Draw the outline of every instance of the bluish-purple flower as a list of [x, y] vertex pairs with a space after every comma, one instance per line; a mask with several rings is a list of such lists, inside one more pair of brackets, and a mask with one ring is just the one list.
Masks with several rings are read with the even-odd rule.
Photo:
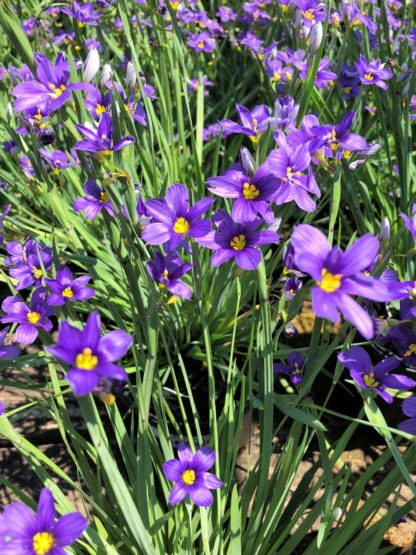
[[17, 265], [8, 271], [11, 277], [17, 280], [17, 283], [15, 287], [16, 290], [21, 290], [29, 287], [33, 285], [40, 286], [44, 277], [43, 272], [43, 268], [47, 271], [52, 267], [52, 249], [49, 247], [45, 247], [37, 244], [34, 249], [29, 250], [26, 254], [24, 262]]
[[362, 55], [360, 55], [360, 59], [355, 65], [362, 84], [365, 85], [375, 85], [384, 90], [388, 90], [388, 86], [385, 81], [389, 80], [393, 75], [392, 70], [384, 68], [385, 64], [381, 63], [379, 59], [369, 61]]
[[237, 265], [244, 270], [255, 270], [261, 261], [261, 252], [258, 247], [267, 244], [280, 242], [279, 236], [275, 231], [267, 230], [258, 231], [258, 227], [263, 222], [260, 218], [244, 223], [238, 223], [233, 220], [229, 214], [222, 210], [218, 210], [213, 216], [213, 220], [217, 228], [217, 231], [212, 231], [204, 237], [198, 240], [201, 245], [214, 250], [211, 260], [211, 265], [215, 267], [219, 266], [231, 259], [234, 258]]
[[308, 149], [306, 145], [299, 145], [295, 150], [289, 145], [284, 134], [279, 132], [276, 138], [280, 149], [272, 151], [266, 160], [265, 165], [271, 174], [276, 177], [276, 190], [272, 200], [278, 205], [289, 202], [294, 201], [298, 207], [307, 212], [315, 211], [316, 207], [316, 203], [310, 196], [310, 193], [320, 197], [320, 191], [318, 187], [312, 170], [310, 166], [311, 158]]
[[16, 98], [14, 105], [15, 111], [26, 111], [32, 108], [36, 108], [42, 110], [46, 110], [49, 114], [61, 107], [70, 97], [70, 91], [78, 85], [69, 85], [70, 71], [69, 63], [61, 52], [58, 56], [53, 67], [47, 57], [42, 54], [35, 53], [34, 57], [35, 59], [37, 80], [32, 79], [23, 81], [14, 87], [13, 94]]
[[305, 360], [303, 356], [296, 352], [291, 352], [287, 358], [287, 364], [281, 363], [275, 363], [273, 369], [276, 374], [283, 374], [288, 375], [290, 380], [293, 385], [297, 385], [302, 382], [304, 378], [303, 369]]
[[401, 216], [404, 223], [406, 227], [411, 233], [415, 243], [416, 245], [416, 203], [413, 203], [412, 208], [412, 214], [409, 218], [405, 213], [401, 213]]
[[208, 507], [212, 505], [213, 499], [210, 489], [218, 489], [222, 486], [222, 482], [214, 474], [207, 472], [215, 463], [215, 452], [210, 448], [206, 446], [198, 449], [194, 455], [190, 448], [184, 443], [178, 444], [178, 459], [171, 459], [163, 464], [163, 471], [165, 476], [168, 480], [176, 482], [171, 491], [169, 497], [169, 504], [175, 505], [181, 502], [188, 494], [193, 504], [203, 507]]
[[390, 374], [391, 371], [397, 368], [400, 364], [400, 360], [395, 357], [389, 357], [385, 359], [373, 366], [370, 357], [364, 348], [360, 347], [351, 347], [348, 352], [343, 352], [338, 355], [338, 360], [349, 369], [352, 379], [363, 389], [369, 390], [378, 394], [388, 403], [392, 403], [393, 399], [392, 395], [386, 391], [386, 387], [400, 391], [406, 391], [416, 386], [415, 381], [401, 374]]
[[143, 240], [152, 245], [158, 245], [170, 242], [170, 249], [175, 250], [183, 241], [186, 237], [195, 238], [200, 238], [206, 235], [211, 229], [211, 225], [208, 219], [200, 219], [200, 216], [206, 212], [212, 205], [213, 199], [205, 198], [198, 201], [189, 209], [189, 190], [182, 184], [176, 183], [167, 188], [165, 199], [153, 199], [146, 202], [146, 209], [152, 218], [152, 223], [148, 224], [143, 230], [142, 235]]
[[316, 315], [334, 322], [339, 321], [339, 312], [343, 314], [346, 320], [352, 323], [365, 339], [372, 339], [374, 332], [373, 323], [369, 315], [350, 295], [354, 295], [377, 301], [389, 301], [391, 294], [385, 284], [379, 279], [365, 274], [366, 269], [372, 264], [379, 251], [379, 240], [369, 233], [359, 239], [344, 252], [338, 247], [330, 247], [324, 234], [318, 229], [310, 225], [303, 224], [296, 227], [292, 234], [291, 243], [295, 252], [295, 262], [299, 269], [306, 272], [315, 280], [316, 284], [312, 289], [312, 299], [313, 309]]
[[399, 429], [409, 434], [416, 435], [416, 397], [411, 397], [404, 400], [402, 405], [402, 409], [404, 414], [410, 418], [400, 423], [398, 426]]
[[66, 552], [65, 548], [75, 543], [88, 526], [88, 521], [78, 512], [72, 512], [56, 518], [53, 495], [49, 489], [43, 488], [40, 494], [36, 516], [31, 509], [21, 502], [15, 502], [5, 507], [0, 517], [0, 552], [4, 555], [62, 555]]
[[245, 107], [237, 104], [236, 109], [242, 125], [236, 123], [231, 120], [225, 119], [219, 122], [227, 135], [234, 133], [243, 134], [249, 137], [253, 143], [257, 143], [264, 132], [266, 131], [270, 121], [271, 112], [269, 107], [265, 105], [258, 105], [250, 111]]
[[214, 37], [212, 37], [209, 33], [204, 31], [199, 33], [191, 34], [187, 42], [188, 46], [192, 47], [196, 52], [205, 52], [209, 53], [213, 51], [216, 45], [216, 41]]
[[49, 151], [44, 148], [40, 148], [39, 152], [44, 159], [52, 166], [55, 174], [59, 174], [62, 170], [70, 168], [79, 165], [79, 160], [73, 156], [73, 160], [64, 152], [60, 150]]
[[7, 337], [8, 332], [10, 327], [7, 327], [0, 331], [0, 358], [13, 359], [17, 358], [20, 353], [20, 349], [13, 345], [5, 345], [4, 343]]
[[57, 270], [56, 279], [45, 278], [45, 283], [52, 292], [47, 299], [50, 306], [63, 305], [67, 302], [83, 301], [95, 296], [95, 291], [86, 285], [91, 279], [91, 275], [83, 275], [74, 279], [73, 275], [69, 268], [65, 266]]
[[276, 190], [276, 180], [265, 165], [259, 167], [252, 177], [246, 174], [241, 164], [236, 164], [229, 168], [222, 176], [212, 177], [207, 179], [208, 188], [211, 192], [224, 198], [232, 198], [236, 199], [232, 208], [232, 216], [235, 221], [242, 223], [255, 220], [259, 215], [270, 225], [274, 220], [274, 214], [269, 205], [269, 201], [274, 197]]
[[405, 364], [416, 367], [416, 333], [405, 324], [399, 324], [390, 328], [388, 334], [383, 337], [383, 342], [390, 341], [398, 352], [404, 363]]
[[87, 152], [96, 157], [99, 161], [103, 161], [106, 157], [110, 156], [110, 154], [134, 143], [134, 138], [131, 136], [127, 136], [114, 143], [112, 139], [112, 120], [110, 114], [106, 113], [102, 114], [101, 119], [96, 129], [92, 129], [84, 125], [76, 125], [77, 130], [82, 134], [84, 139], [76, 143], [75, 148]]
[[33, 343], [36, 339], [38, 335], [38, 327], [48, 332], [52, 329], [52, 323], [49, 318], [53, 313], [53, 308], [47, 305], [45, 288], [39, 288], [34, 291], [30, 300], [29, 306], [17, 296], [10, 296], [5, 298], [2, 304], [2, 309], [5, 314], [0, 320], [3, 323], [18, 323], [15, 333], [15, 338], [18, 343], [27, 345]]
[[98, 385], [101, 379], [113, 379], [123, 381], [127, 380], [127, 374], [123, 368], [113, 363], [124, 356], [133, 342], [133, 338], [126, 332], [122, 330], [115, 330], [108, 333], [104, 337], [100, 337], [101, 321], [98, 312], [92, 312], [88, 317], [85, 327], [81, 330], [64, 321], [60, 325], [57, 345], [46, 347], [46, 350], [56, 358], [69, 366], [66, 377], [76, 396], [82, 396], [92, 392]]
[[84, 2], [80, 4], [75, 0], [73, 0], [72, 7], [65, 6], [61, 7], [61, 11], [73, 19], [77, 20], [78, 26], [81, 28], [88, 24], [93, 26], [97, 26], [100, 22], [98, 20], [102, 17], [100, 13], [95, 12], [93, 4], [90, 2]]
[[184, 264], [182, 260], [174, 253], [169, 253], [164, 256], [155, 250], [153, 263], [152, 261], [147, 262], [146, 267], [152, 279], [158, 283], [161, 288], [165, 288], [172, 294], [189, 300], [192, 296], [192, 292], [189, 286], [179, 279], [182, 277], [192, 268], [192, 264]]
[[114, 207], [108, 195], [104, 190], [100, 188], [94, 180], [89, 179], [84, 186], [84, 190], [86, 194], [86, 197], [81, 197], [75, 200], [73, 206], [76, 212], [84, 211], [85, 217], [89, 219], [95, 219], [104, 208], [111, 217], [115, 217], [116, 215]]

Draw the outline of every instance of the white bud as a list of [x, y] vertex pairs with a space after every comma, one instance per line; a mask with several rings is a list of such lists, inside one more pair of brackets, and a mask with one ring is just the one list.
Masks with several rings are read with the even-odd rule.
[[322, 41], [323, 32], [323, 28], [321, 22], [318, 21], [318, 22], [313, 25], [310, 30], [309, 37], [309, 48], [310, 52], [316, 52], [319, 48], [320, 45]]
[[126, 86], [129, 87], [134, 87], [136, 83], [137, 77], [134, 68], [133, 64], [130, 60], [127, 64], [126, 75]]
[[379, 235], [381, 241], [389, 241], [390, 237], [391, 230], [390, 227], [390, 223], [388, 217], [385, 217], [382, 221], [381, 223]]
[[104, 87], [109, 80], [113, 72], [111, 67], [109, 63], [105, 63], [100, 78], [100, 86]]
[[88, 83], [92, 81], [96, 75], [99, 69], [100, 64], [100, 60], [98, 51], [96, 48], [92, 48], [89, 52], [83, 67], [83, 81]]
[[9, 102], [6, 109], [6, 115], [8, 119], [12, 119], [11, 118], [14, 113], [13, 107], [11, 103]]

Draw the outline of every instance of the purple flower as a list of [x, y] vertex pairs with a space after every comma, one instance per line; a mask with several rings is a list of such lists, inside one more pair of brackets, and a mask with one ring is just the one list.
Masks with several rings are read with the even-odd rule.
[[398, 352], [405, 364], [412, 366], [416, 366], [416, 335], [410, 328], [403, 324], [399, 324], [390, 328], [388, 334], [383, 337], [383, 342], [390, 341]]
[[210, 448], [206, 446], [198, 449], [194, 455], [190, 448], [182, 442], [178, 446], [178, 459], [171, 459], [163, 464], [163, 471], [165, 476], [168, 480], [176, 482], [171, 491], [169, 497], [169, 504], [174, 505], [179, 503], [188, 495], [193, 503], [199, 506], [206, 507], [211, 506], [213, 502], [213, 497], [210, 489], [218, 489], [222, 486], [222, 482], [216, 476], [211, 473], [207, 472], [215, 463], [215, 452]]
[[404, 223], [407, 228], [411, 233], [414, 240], [416, 246], [416, 203], [413, 203], [412, 208], [412, 213], [411, 217], [407, 216], [405, 213], [401, 213], [401, 216]]
[[63, 54], [59, 54], [53, 68], [47, 57], [42, 54], [35, 53], [34, 58], [35, 58], [37, 81], [32, 78], [16, 85], [13, 90], [13, 94], [16, 98], [14, 105], [15, 111], [26, 111], [33, 108], [45, 110], [50, 113], [60, 108], [70, 97], [70, 91], [78, 85], [69, 85], [68, 83], [70, 76], [70, 67]]
[[368, 28], [371, 34], [375, 35], [377, 32], [377, 26], [375, 22], [366, 14], [358, 4], [354, 1], [352, 4], [346, 3], [348, 2], [343, 2], [342, 6], [342, 10], [348, 21], [351, 27], [357, 27], [363, 25]]
[[111, 217], [115, 217], [116, 215], [114, 207], [106, 192], [99, 187], [94, 180], [89, 179], [84, 186], [84, 190], [86, 193], [86, 197], [81, 197], [75, 200], [73, 206], [76, 212], [84, 211], [85, 217], [88, 219], [95, 219], [104, 208]]
[[318, 21], [325, 21], [326, 17], [327, 8], [326, 4], [317, 0], [293, 0], [293, 4], [298, 6], [300, 13], [302, 17], [302, 22], [304, 26], [308, 28]]
[[76, 149], [88, 152], [95, 156], [99, 161], [103, 161], [107, 157], [113, 152], [117, 151], [135, 142], [133, 136], [127, 136], [113, 144], [112, 137], [112, 120], [110, 114], [104, 112], [96, 129], [92, 129], [84, 125], [76, 125], [76, 127], [83, 136], [84, 140], [78, 141], [75, 146]]
[[198, 201], [189, 209], [189, 191], [183, 184], [176, 183], [167, 188], [165, 199], [153, 199], [146, 202], [146, 210], [154, 220], [143, 229], [142, 236], [143, 240], [152, 245], [159, 245], [170, 241], [170, 249], [175, 250], [183, 241], [185, 237], [200, 238], [206, 235], [211, 230], [211, 225], [208, 219], [199, 219], [211, 206], [214, 201], [209, 198], [205, 198]]
[[303, 372], [303, 368], [305, 360], [303, 356], [296, 352], [291, 352], [287, 358], [287, 364], [279, 363], [275, 363], [273, 368], [275, 373], [280, 374], [284, 374], [289, 375], [291, 383], [294, 385], [297, 385], [303, 381], [304, 377]]
[[5, 339], [6, 341], [8, 330], [9, 332], [9, 326], [0, 331], [0, 358], [13, 359], [17, 358], [20, 353], [20, 349], [12, 345], [4, 345]]
[[18, 281], [15, 287], [16, 290], [21, 290], [29, 287], [33, 285], [38, 286], [42, 285], [43, 273], [42, 265], [46, 271], [50, 269], [52, 265], [52, 249], [48, 247], [44, 247], [36, 244], [34, 248], [27, 251], [24, 261], [8, 271], [10, 276]]
[[281, 131], [287, 130], [290, 126], [296, 122], [296, 119], [299, 108], [299, 105], [295, 103], [294, 99], [290, 96], [285, 96], [276, 100], [274, 107], [274, 114], [270, 122], [271, 126]]
[[256, 106], [251, 112], [245, 107], [241, 105], [237, 105], [236, 108], [241, 122], [241, 126], [231, 120], [226, 119], [219, 122], [228, 135], [231, 133], [237, 133], [247, 135], [253, 143], [257, 143], [264, 132], [266, 131], [269, 124], [270, 116], [270, 108], [264, 105]]
[[366, 58], [361, 54], [359, 61], [354, 64], [356, 68], [362, 84], [367, 85], [375, 85], [384, 90], [388, 90], [388, 85], [384, 82], [393, 76], [391, 69], [384, 69], [384, 65], [378, 59], [368, 62]]
[[215, 267], [219, 266], [231, 259], [234, 258], [237, 265], [244, 270], [255, 270], [261, 261], [261, 252], [258, 248], [259, 246], [272, 243], [278, 243], [280, 239], [277, 233], [269, 230], [257, 231], [257, 229], [261, 223], [261, 219], [257, 218], [251, 222], [241, 223], [234, 222], [230, 215], [223, 210], [219, 210], [213, 215], [213, 219], [218, 231], [212, 231], [205, 237], [197, 241], [202, 245], [215, 251], [211, 259], [211, 265]]
[[189, 300], [192, 296], [192, 292], [189, 286], [179, 279], [192, 268], [192, 264], [184, 264], [180, 258], [175, 253], [169, 253], [164, 256], [156, 251], [154, 254], [154, 261], [147, 262], [146, 267], [152, 279], [156, 281], [161, 288], [165, 288], [172, 294]]
[[351, 127], [355, 116], [355, 112], [351, 111], [344, 116], [339, 124], [333, 125], [324, 125], [312, 127], [311, 131], [316, 137], [322, 139], [319, 148], [323, 148], [325, 157], [340, 159], [344, 157], [348, 160], [353, 152], [362, 151], [368, 147], [368, 143], [362, 136], [352, 133], [348, 133]]
[[69, 366], [66, 377], [76, 396], [82, 396], [92, 392], [98, 386], [100, 379], [114, 379], [122, 381], [127, 380], [127, 374], [124, 369], [113, 363], [118, 359], [123, 357], [133, 342], [133, 338], [126, 332], [122, 330], [115, 330], [108, 333], [104, 337], [100, 338], [101, 321], [98, 312], [93, 312], [88, 316], [87, 323], [82, 331], [65, 321], [60, 324], [57, 345], [45, 348], [49, 353]]
[[309, 212], [316, 210], [316, 203], [309, 195], [314, 194], [320, 198], [320, 193], [312, 170], [310, 166], [311, 158], [306, 145], [300, 145], [294, 149], [289, 145], [284, 134], [278, 131], [277, 140], [280, 149], [271, 152], [264, 165], [266, 166], [270, 173], [276, 177], [276, 190], [272, 200], [278, 205], [293, 201], [304, 211]]
[[385, 359], [373, 366], [369, 354], [361, 347], [351, 347], [348, 352], [343, 352], [338, 355], [338, 360], [349, 369], [352, 379], [363, 389], [369, 390], [378, 394], [388, 403], [393, 403], [393, 397], [385, 389], [390, 388], [400, 391], [406, 391], [416, 386], [415, 381], [401, 374], [391, 374], [389, 373], [400, 365], [400, 361], [395, 357], [390, 357]]
[[48, 319], [53, 313], [53, 308], [48, 306], [45, 296], [45, 288], [38, 288], [33, 293], [28, 307], [18, 296], [10, 296], [5, 298], [2, 304], [2, 309], [5, 314], [0, 320], [3, 323], [18, 323], [15, 334], [16, 342], [27, 345], [33, 343], [36, 339], [38, 335], [38, 327], [48, 332], [52, 329], [52, 322]]
[[110, 111], [111, 107], [111, 92], [101, 93], [99, 89], [95, 85], [91, 85], [88, 89], [87, 95], [85, 100], [85, 104], [86, 108], [90, 114], [94, 118], [101, 117], [102, 114]]
[[233, 205], [232, 210], [232, 217], [235, 222], [243, 223], [255, 220], [259, 214], [268, 224], [274, 223], [274, 215], [269, 205], [269, 201], [273, 199], [276, 189], [276, 180], [265, 165], [259, 167], [252, 177], [248, 176], [241, 164], [235, 164], [221, 176], [208, 178], [207, 181], [208, 188], [211, 192], [224, 198], [235, 198], [236, 200]]
[[87, 24], [94, 26], [96, 26], [99, 24], [98, 20], [102, 17], [99, 13], [94, 11], [93, 4], [89, 2], [85, 2], [79, 5], [76, 0], [73, 0], [72, 9], [65, 6], [61, 7], [61, 11], [70, 17], [76, 19], [80, 28], [84, 27]]
[[237, 17], [237, 15], [230, 7], [226, 6], [220, 6], [216, 14], [216, 15], [221, 21], [221, 22], [225, 23], [229, 21], [234, 21]]
[[72, 161], [66, 153], [60, 150], [55, 150], [51, 152], [44, 148], [40, 148], [39, 152], [44, 159], [52, 166], [55, 174], [59, 174], [61, 170], [76, 166], [80, 163], [78, 159]]
[[43, 488], [40, 494], [36, 516], [27, 506], [20, 502], [15, 502], [5, 507], [0, 517], [0, 550], [3, 555], [62, 555], [67, 552], [64, 548], [75, 543], [88, 526], [88, 521], [78, 512], [67, 513], [57, 519], [52, 492], [48, 488]]
[[51, 279], [45, 278], [46, 285], [53, 293], [48, 296], [48, 304], [52, 306], [63, 305], [67, 302], [83, 301], [95, 296], [95, 291], [91, 288], [85, 285], [90, 281], [91, 277], [90, 275], [84, 275], [74, 279], [71, 271], [65, 266], [59, 269], [56, 275], [56, 279]]
[[338, 83], [344, 94], [344, 98], [347, 100], [357, 97], [361, 89], [360, 80], [359, 76], [357, 72], [354, 67], [349, 67], [345, 62], [341, 68], [339, 75]]
[[[337, 79], [337, 74], [331, 71], [328, 71], [328, 67], [329, 67], [331, 63], [330, 59], [322, 58], [319, 63], [318, 69], [315, 80], [315, 84], [317, 88], [324, 88], [332, 84]], [[302, 81], [305, 81], [308, 75], [310, 62], [306, 61], [302, 61], [298, 59], [293, 62], [300, 72], [299, 76]]]
[[270, 77], [273, 82], [282, 82], [291, 81], [293, 74], [293, 69], [289, 67], [285, 67], [280, 60], [276, 59], [266, 60], [265, 69], [265, 73]]
[[310, 225], [303, 224], [296, 227], [292, 234], [291, 243], [295, 252], [295, 262], [301, 271], [305, 271], [315, 280], [316, 284], [312, 289], [312, 299], [313, 309], [316, 315], [334, 322], [339, 321], [339, 312], [356, 327], [363, 337], [371, 339], [374, 333], [372, 318], [350, 295], [354, 295], [377, 301], [389, 301], [391, 294], [385, 284], [379, 279], [363, 273], [373, 262], [379, 251], [379, 240], [369, 233], [359, 239], [344, 252], [338, 247], [330, 247], [324, 234], [318, 229]]
[[188, 81], [188, 92], [192, 93], [196, 92], [199, 88], [201, 85], [204, 89], [204, 94], [208, 96], [208, 92], [206, 89], [213, 86], [213, 82], [209, 80], [207, 75], [203, 74], [201, 82], [198, 77], [195, 77], [189, 80]]
[[287, 299], [293, 299], [302, 286], [302, 282], [300, 279], [294, 278], [290, 278], [285, 282], [284, 291], [284, 297]]
[[410, 418], [399, 424], [398, 427], [401, 430], [412, 435], [416, 435], [416, 397], [411, 397], [404, 400], [402, 406], [403, 413]]
[[202, 33], [191, 34], [187, 42], [188, 46], [192, 47], [196, 52], [205, 52], [209, 53], [213, 51], [216, 45], [216, 41], [214, 37], [213, 37], [207, 32], [200, 32]]

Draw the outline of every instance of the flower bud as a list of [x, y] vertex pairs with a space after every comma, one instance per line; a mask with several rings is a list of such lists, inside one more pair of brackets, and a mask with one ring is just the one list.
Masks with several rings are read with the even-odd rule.
[[109, 63], [105, 63], [100, 78], [100, 87], [104, 87], [109, 80], [113, 72], [111, 67]]
[[135, 86], [137, 77], [134, 68], [133, 64], [130, 60], [127, 64], [126, 75], [126, 85], [127, 87], [131, 87], [133, 88]]
[[100, 60], [98, 50], [95, 48], [91, 48], [89, 52], [83, 67], [83, 81], [89, 83], [93, 80], [97, 73], [99, 69], [100, 64]]
[[318, 22], [313, 25], [310, 30], [309, 37], [309, 51], [313, 53], [314, 52], [316, 52], [321, 44], [322, 40], [323, 32], [323, 28], [321, 22], [318, 21]]
[[380, 228], [379, 236], [381, 241], [383, 242], [385, 241], [389, 241], [390, 237], [390, 225], [388, 217], [385, 217], [382, 222]]
[[240, 151], [240, 160], [241, 166], [242, 166], [245, 173], [250, 176], [254, 174], [255, 164], [254, 160], [251, 154], [247, 148], [246, 147], [242, 147]]

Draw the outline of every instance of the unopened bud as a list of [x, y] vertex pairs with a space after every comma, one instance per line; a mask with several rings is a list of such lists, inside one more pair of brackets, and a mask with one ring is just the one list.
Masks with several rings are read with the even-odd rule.
[[309, 51], [312, 52], [316, 52], [321, 44], [322, 40], [323, 32], [323, 28], [321, 22], [318, 21], [318, 22], [313, 25], [310, 30], [309, 37]]
[[89, 83], [93, 80], [97, 73], [99, 69], [100, 64], [100, 60], [98, 50], [95, 48], [91, 48], [89, 52], [83, 67], [83, 81]]
[[389, 241], [390, 237], [390, 223], [388, 217], [385, 217], [382, 222], [380, 228], [379, 236], [381, 241], [383, 242], [385, 241]]
[[106, 85], [106, 83], [110, 80], [112, 73], [112, 69], [109, 63], [106, 63], [103, 68], [100, 78], [100, 86], [102, 87]]
[[126, 85], [127, 87], [131, 87], [133, 88], [135, 86], [137, 77], [134, 68], [133, 64], [130, 60], [127, 64], [126, 75]]
[[245, 174], [249, 176], [251, 176], [254, 174], [255, 164], [254, 160], [251, 154], [247, 148], [246, 147], [242, 147], [240, 151], [240, 162]]

